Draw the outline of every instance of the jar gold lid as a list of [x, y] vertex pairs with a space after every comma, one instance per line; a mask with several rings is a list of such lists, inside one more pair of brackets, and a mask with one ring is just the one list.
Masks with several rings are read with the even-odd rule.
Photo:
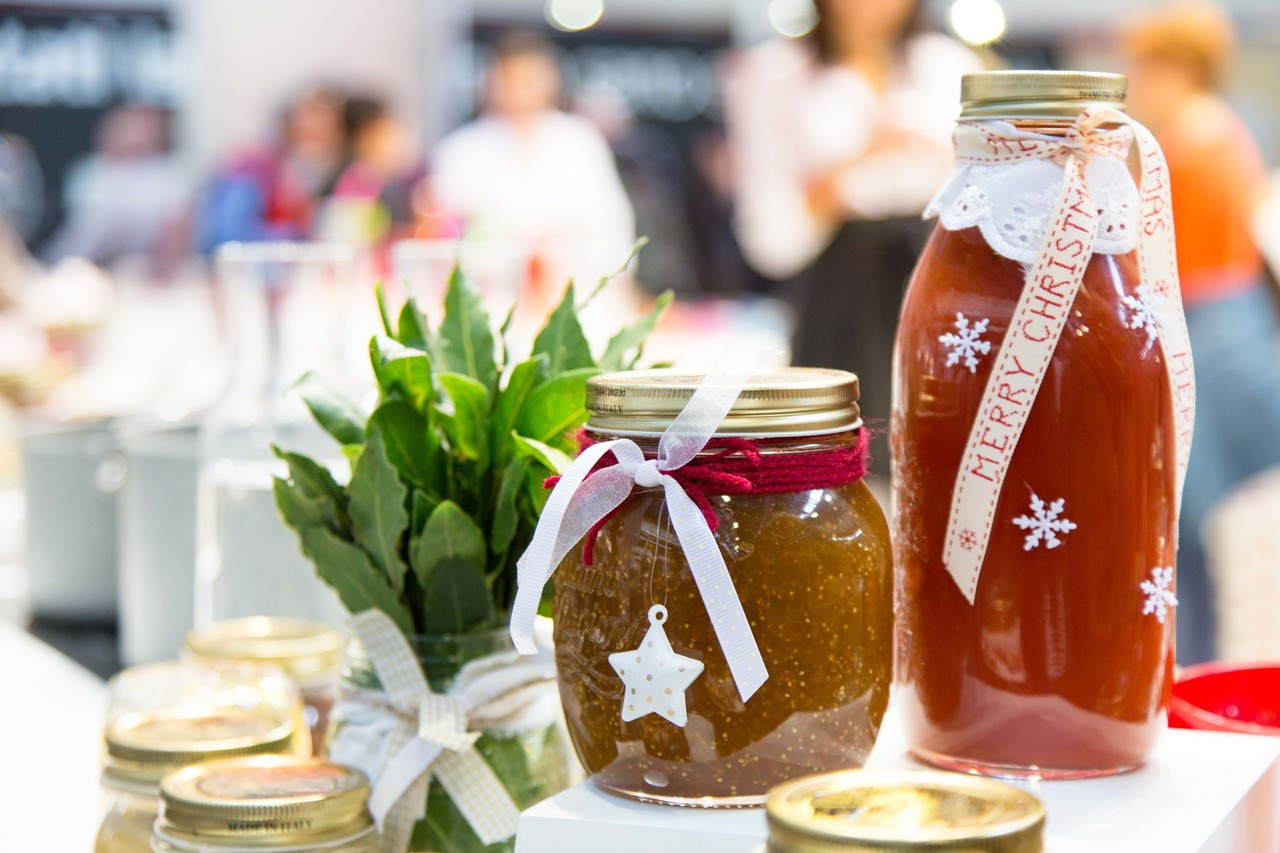
[[962, 774], [918, 771], [870, 771], [852, 770], [806, 777], [776, 787], [765, 804], [770, 834], [769, 853], [836, 853], [938, 850], [995, 851], [1002, 853], [1031, 853], [1042, 850], [1045, 809], [1040, 800], [1019, 788], [991, 780]]
[[[813, 368], [779, 368], [757, 373], [745, 386], [730, 411], [715, 433], [719, 435], [746, 436], [820, 435], [846, 431], [861, 427], [858, 376], [845, 371]], [[588, 379], [585, 405], [589, 414], [587, 429], [599, 433], [619, 435], [660, 435], [686, 405], [705, 376], [671, 369], [657, 369], [608, 373]]]
[[370, 790], [368, 777], [357, 769], [320, 759], [285, 756], [255, 756], [204, 762], [167, 775], [161, 783], [161, 811], [155, 829], [156, 836], [182, 849], [212, 850], [225, 845], [230, 849], [294, 849], [336, 845], [371, 833], [373, 825], [366, 806]]
[[151, 711], [125, 714], [110, 724], [104, 733], [105, 751], [104, 780], [107, 784], [153, 786], [167, 773], [201, 760], [234, 756], [286, 752], [291, 749], [296, 723], [269, 711], [199, 706], [180, 706]]
[[1089, 106], [1123, 109], [1127, 90], [1127, 77], [1115, 73], [1041, 70], [1037, 71], [995, 71], [964, 74], [961, 85], [962, 119], [1074, 118]]
[[191, 656], [202, 659], [248, 660], [273, 663], [281, 667], [291, 678], [304, 685], [336, 674], [339, 668], [346, 637], [342, 632], [322, 623], [275, 617], [257, 616], [214, 623], [204, 628], [191, 631], [185, 638], [184, 649]]

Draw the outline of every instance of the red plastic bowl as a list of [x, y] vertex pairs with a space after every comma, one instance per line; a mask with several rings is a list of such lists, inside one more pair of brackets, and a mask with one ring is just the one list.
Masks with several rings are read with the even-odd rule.
[[1262, 663], [1248, 664], [1215, 662], [1188, 667], [1174, 684], [1169, 712], [1170, 726], [1180, 728], [1280, 736], [1280, 663]]

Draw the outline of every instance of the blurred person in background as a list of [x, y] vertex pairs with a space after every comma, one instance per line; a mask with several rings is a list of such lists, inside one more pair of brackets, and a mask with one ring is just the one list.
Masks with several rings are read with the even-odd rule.
[[1216, 629], [1213, 589], [1206, 570], [1203, 524], [1213, 506], [1247, 478], [1280, 462], [1280, 362], [1274, 304], [1264, 281], [1264, 266], [1251, 234], [1251, 222], [1267, 180], [1264, 160], [1248, 130], [1218, 92], [1234, 52], [1234, 29], [1225, 12], [1208, 2], [1183, 2], [1157, 9], [1131, 22], [1121, 42], [1130, 62], [1129, 110], [1156, 135], [1168, 159], [1179, 273], [1197, 379], [1195, 435], [1185, 484], [1180, 527], [1177, 638], [1178, 661], [1184, 665], [1214, 658]]
[[331, 86], [315, 86], [291, 103], [280, 118], [280, 139], [267, 147], [239, 153], [214, 177], [202, 198], [198, 215], [199, 247], [208, 252], [223, 242], [305, 238], [310, 236], [317, 204], [331, 193], [347, 157], [343, 94]]
[[316, 233], [321, 239], [347, 239], [362, 243], [371, 243], [403, 232], [413, 220], [413, 186], [422, 176], [421, 164], [417, 162], [409, 133], [398, 115], [380, 98], [364, 95], [354, 95], [346, 99], [343, 110], [345, 164], [338, 174], [331, 196], [325, 201]]
[[155, 106], [127, 104], [110, 109], [102, 118], [96, 130], [93, 153], [74, 166], [65, 183], [66, 218], [45, 247], [44, 258], [52, 263], [69, 257], [82, 257], [104, 266], [125, 255], [149, 255], [164, 231], [180, 220], [188, 202], [187, 182], [170, 151], [170, 117]]
[[736, 232], [747, 260], [762, 274], [791, 284], [797, 319], [792, 358], [794, 364], [853, 370], [862, 378], [860, 403], [869, 425], [881, 433], [873, 442], [873, 470], [884, 474], [889, 461], [884, 431], [889, 418], [892, 349], [903, 290], [928, 231], [919, 215], [946, 178], [951, 164], [951, 133], [959, 108], [960, 76], [983, 68], [975, 54], [944, 35], [920, 30], [918, 0], [817, 0], [818, 23], [809, 37], [771, 40], [739, 57], [730, 75], [726, 114], [737, 174]]
[[430, 183], [437, 203], [460, 223], [465, 236], [475, 239], [514, 241], [525, 247], [534, 261], [533, 287], [521, 300], [521, 310], [540, 317], [559, 295], [566, 278], [573, 276], [588, 287], [594, 278], [616, 269], [626, 256], [635, 235], [635, 219], [609, 147], [602, 133], [587, 119], [560, 110], [561, 76], [557, 54], [549, 43], [534, 35], [512, 34], [497, 41], [487, 75], [484, 114], [445, 137], [436, 149]]

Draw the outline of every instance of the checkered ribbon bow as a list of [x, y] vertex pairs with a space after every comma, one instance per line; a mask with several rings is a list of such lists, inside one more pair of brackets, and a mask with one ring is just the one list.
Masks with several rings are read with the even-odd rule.
[[398, 721], [388, 746], [388, 761], [374, 784], [368, 806], [381, 833], [380, 848], [385, 853], [405, 853], [415, 824], [425, 813], [430, 778], [438, 780], [482, 842], [489, 845], [514, 835], [520, 811], [493, 771], [473, 747], [480, 733], [468, 731], [468, 700], [432, 692], [417, 659], [403, 633], [381, 610], [367, 610], [353, 617], [348, 624], [363, 645]]

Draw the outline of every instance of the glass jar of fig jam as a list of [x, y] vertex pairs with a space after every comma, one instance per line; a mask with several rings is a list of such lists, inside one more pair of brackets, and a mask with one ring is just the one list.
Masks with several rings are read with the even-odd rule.
[[[1172, 267], [1172, 251], [1154, 241], [1171, 237], [1164, 160], [1147, 133], [1121, 114], [1126, 82], [1120, 75], [1064, 72], [998, 72], [965, 76], [955, 172], [930, 208], [940, 219], [910, 281], [897, 338], [893, 426], [895, 559], [898, 573], [898, 677], [910, 748], [919, 758], [942, 767], [996, 775], [1071, 778], [1119, 772], [1143, 764], [1164, 724], [1173, 668], [1173, 572], [1180, 472], [1190, 431], [1185, 428], [1190, 366], [1175, 275], [1151, 272]], [[1141, 165], [1141, 193], [1126, 159], [1135, 136]]]
[[[858, 378], [846, 372], [792, 368], [758, 374], [748, 382], [703, 449], [675, 475], [701, 510], [725, 565], [769, 676], [744, 702], [707, 609], [707, 600], [672, 524], [672, 507], [662, 488], [637, 486], [582, 547], [571, 549], [555, 575], [553, 609], [559, 686], [573, 743], [584, 766], [600, 788], [625, 797], [676, 805], [736, 806], [761, 804], [772, 786], [801, 774], [861, 765], [876, 737], [888, 697], [892, 659], [891, 561], [887, 522], [863, 479], [866, 446], [857, 405]], [[587, 443], [627, 436], [650, 460], [657, 455], [660, 436], [686, 405], [704, 377], [671, 371], [639, 371], [598, 376], [587, 383]]]

